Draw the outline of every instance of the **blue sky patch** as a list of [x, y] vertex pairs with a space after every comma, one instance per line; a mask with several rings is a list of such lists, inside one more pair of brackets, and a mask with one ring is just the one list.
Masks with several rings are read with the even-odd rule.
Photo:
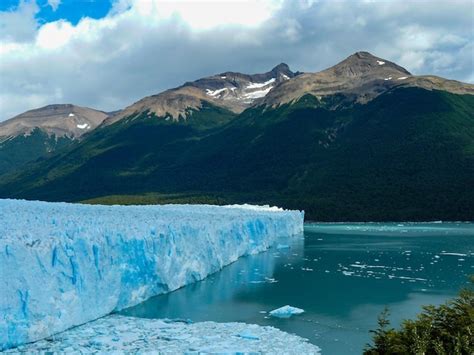
[[[82, 17], [88, 17], [98, 19], [105, 17], [111, 8], [112, 6], [112, 0], [62, 0], [55, 12], [46, 0], [37, 0], [39, 11], [36, 15], [37, 20], [41, 23], [44, 23], [56, 21], [60, 19], [64, 19], [70, 22], [74, 25], [78, 23]], [[18, 7], [20, 0], [0, 0], [0, 11], [11, 11]]]

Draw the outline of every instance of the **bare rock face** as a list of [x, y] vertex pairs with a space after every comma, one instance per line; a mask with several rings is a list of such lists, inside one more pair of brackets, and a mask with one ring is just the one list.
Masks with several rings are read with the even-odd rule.
[[175, 120], [186, 118], [190, 109], [200, 110], [203, 101], [208, 102], [216, 106], [228, 109], [233, 112], [238, 113], [251, 106], [263, 98], [278, 84], [289, 80], [296, 76], [286, 64], [282, 63], [266, 73], [250, 75], [233, 72], [227, 72], [200, 79], [193, 82], [188, 82], [177, 88], [165, 91], [157, 95], [146, 97], [128, 107], [106, 120], [105, 124], [111, 124], [124, 118], [143, 113], [149, 110], [149, 115], [155, 115], [159, 117], [170, 117]]
[[462, 83], [433, 76], [414, 76], [405, 69], [390, 61], [374, 56], [367, 52], [357, 52], [336, 65], [320, 72], [299, 75], [273, 89], [260, 103], [270, 106], [277, 106], [294, 101], [306, 94], [310, 94], [320, 98], [341, 93], [353, 102], [366, 103], [381, 94], [395, 87], [402, 86], [414, 86], [431, 90], [436, 89], [462, 94], [474, 94], [474, 85]]
[[77, 106], [70, 104], [56, 104], [28, 111], [6, 121], [0, 123], [0, 137], [13, 137], [21, 135], [27, 135], [37, 127], [50, 135], [56, 135], [56, 137], [64, 137], [77, 138], [94, 129], [103, 122], [108, 115], [104, 112], [84, 107]]

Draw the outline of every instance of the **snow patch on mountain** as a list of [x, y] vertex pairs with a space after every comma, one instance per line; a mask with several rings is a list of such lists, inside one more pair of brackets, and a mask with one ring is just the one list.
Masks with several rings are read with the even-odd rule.
[[275, 82], [276, 79], [274, 78], [271, 79], [265, 82], [261, 83], [251, 83], [246, 86], [247, 89], [255, 89], [264, 87], [271, 84]]
[[254, 91], [247, 93], [246, 93], [242, 96], [247, 99], [252, 99], [252, 100], [264, 97], [268, 94], [273, 87], [271, 87], [261, 90]]
[[221, 88], [223, 89], [214, 90], [206, 89], [206, 94], [213, 97], [217, 97], [218, 96], [222, 93], [228, 89], [226, 88]]

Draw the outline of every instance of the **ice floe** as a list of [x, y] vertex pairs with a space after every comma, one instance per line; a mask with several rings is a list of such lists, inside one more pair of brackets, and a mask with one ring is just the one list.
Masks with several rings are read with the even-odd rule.
[[292, 315], [296, 315], [304, 313], [304, 310], [299, 308], [288, 305], [284, 305], [286, 306], [281, 307], [270, 312], [269, 313], [271, 316], [281, 318], [288, 318], [292, 316]]
[[441, 254], [440, 252], [440, 255], [451, 256], [459, 256], [463, 257], [467, 256], [467, 254], [461, 253], [446, 252], [442, 252]]
[[204, 354], [259, 354], [263, 353], [272, 354], [320, 354], [320, 348], [311, 344], [304, 338], [284, 332], [273, 327], [241, 323], [191, 322], [127, 317], [116, 315], [112, 315], [93, 322], [71, 329], [47, 339], [21, 346], [15, 349], [8, 350], [4, 353], [16, 353], [20, 352], [33, 353], [129, 353]]

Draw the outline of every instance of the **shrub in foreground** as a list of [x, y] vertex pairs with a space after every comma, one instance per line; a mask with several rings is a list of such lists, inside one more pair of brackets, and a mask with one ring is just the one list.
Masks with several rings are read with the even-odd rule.
[[401, 354], [420, 354], [453, 355], [462, 354], [470, 355], [474, 354], [474, 276], [471, 276], [471, 286], [460, 291], [457, 297], [440, 306], [424, 306], [422, 311], [415, 320], [405, 320], [398, 330], [391, 328], [388, 318], [389, 313], [387, 308], [378, 318], [378, 329], [371, 331], [373, 344], [368, 345], [364, 351], [364, 355]]

